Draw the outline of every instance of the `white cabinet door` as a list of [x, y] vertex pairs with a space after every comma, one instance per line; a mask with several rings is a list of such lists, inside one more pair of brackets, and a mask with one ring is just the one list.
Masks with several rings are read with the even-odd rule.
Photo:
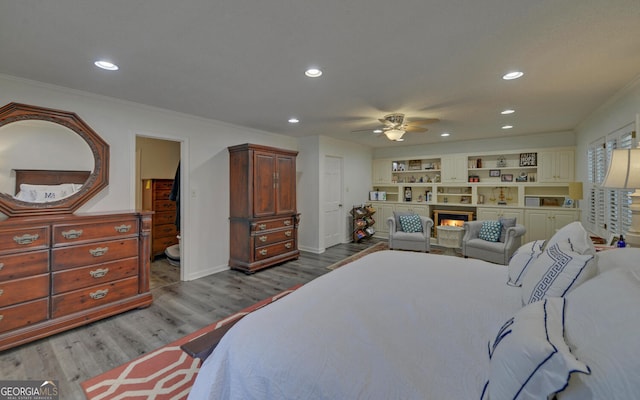
[[476, 220], [497, 220], [501, 217], [506, 218], [516, 218], [516, 223], [525, 225], [524, 214], [523, 209], [512, 209], [490, 208], [484, 208], [478, 207]]
[[539, 180], [541, 182], [571, 182], [574, 180], [575, 170], [575, 156], [573, 150], [561, 150], [557, 151], [552, 151], [540, 152], [538, 162]]
[[525, 210], [525, 224], [527, 231], [525, 237], [526, 242], [537, 240], [548, 240], [554, 235], [556, 231], [566, 225], [579, 219], [579, 210], [564, 210], [558, 209], [554, 210], [534, 209]]
[[391, 183], [392, 179], [392, 163], [390, 160], [382, 159], [373, 160], [372, 165], [372, 172], [373, 184], [387, 184]]
[[394, 206], [391, 204], [386, 204], [374, 203], [373, 206], [377, 212], [372, 216], [375, 221], [374, 227], [375, 231], [374, 236], [384, 238], [388, 237], [388, 233], [387, 218], [393, 217]]
[[468, 158], [465, 156], [447, 156], [441, 158], [441, 172], [442, 182], [451, 183], [460, 183], [467, 182], [468, 176], [467, 177], [468, 167]]

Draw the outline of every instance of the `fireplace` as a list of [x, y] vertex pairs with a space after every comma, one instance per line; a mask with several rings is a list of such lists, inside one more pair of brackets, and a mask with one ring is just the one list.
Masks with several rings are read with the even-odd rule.
[[473, 220], [474, 212], [472, 211], [441, 210], [433, 210], [433, 218], [435, 226], [451, 226], [462, 227], [465, 221], [469, 221]]

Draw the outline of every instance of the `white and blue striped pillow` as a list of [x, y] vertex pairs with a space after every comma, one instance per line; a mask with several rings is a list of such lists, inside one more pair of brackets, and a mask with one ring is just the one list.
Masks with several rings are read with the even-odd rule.
[[564, 337], [564, 321], [565, 299], [556, 297], [529, 304], [520, 310], [502, 326], [494, 340], [489, 342], [489, 354], [490, 362], [489, 379], [480, 398], [484, 400], [546, 399], [551, 395], [562, 390], [567, 386], [571, 373], [576, 372], [590, 374], [590, 368], [572, 355]]
[[511, 286], [522, 287], [522, 281], [528, 269], [542, 252], [545, 240], [535, 240], [537, 241], [532, 241], [521, 246], [512, 256], [509, 261], [508, 268], [508, 279], [507, 284]]

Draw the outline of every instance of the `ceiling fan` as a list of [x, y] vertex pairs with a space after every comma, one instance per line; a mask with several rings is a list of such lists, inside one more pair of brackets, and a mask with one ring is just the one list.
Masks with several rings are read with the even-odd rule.
[[[439, 120], [435, 118], [406, 121], [404, 113], [393, 113], [385, 115], [383, 118], [378, 119], [384, 126], [373, 129], [374, 133], [384, 133], [389, 140], [396, 141], [403, 141], [403, 135], [407, 132], [425, 132], [429, 130], [422, 125], [438, 122]], [[371, 129], [363, 129], [352, 132], [370, 131]]]

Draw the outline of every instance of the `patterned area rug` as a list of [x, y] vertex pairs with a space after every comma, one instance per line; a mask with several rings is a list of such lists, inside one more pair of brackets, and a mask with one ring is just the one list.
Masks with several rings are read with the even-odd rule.
[[[372, 246], [357, 253], [333, 264], [325, 268], [333, 270], [345, 265], [362, 257], [369, 254], [379, 251], [384, 250], [388, 250], [388, 242], [378, 242]], [[460, 249], [453, 249], [440, 247], [437, 245], [432, 244], [431, 247], [430, 254], [450, 255], [453, 256], [462, 257]]]
[[211, 331], [219, 328], [293, 292], [303, 285], [298, 285], [246, 308], [232, 315], [169, 344], [120, 366], [81, 383], [83, 389], [88, 400], [104, 400], [111, 399], [134, 400], [150, 399], [163, 400], [168, 399], [177, 400], [186, 399], [198, 373], [201, 361], [190, 357], [182, 350], [180, 346]]

